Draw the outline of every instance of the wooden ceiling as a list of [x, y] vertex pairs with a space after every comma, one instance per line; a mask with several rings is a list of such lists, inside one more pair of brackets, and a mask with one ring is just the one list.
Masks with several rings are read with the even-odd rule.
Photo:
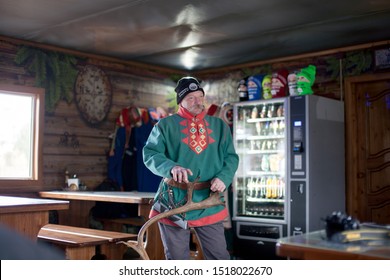
[[128, 61], [139, 62], [189, 72], [242, 64], [251, 62], [302, 54], [381, 41], [390, 40], [390, 0], [329, 0], [325, 1], [299, 0], [292, 1], [288, 0], [244, 0], [240, 1], [222, 0], [163, 0], [0, 0], [0, 35], [51, 45], [88, 53], [102, 55]]

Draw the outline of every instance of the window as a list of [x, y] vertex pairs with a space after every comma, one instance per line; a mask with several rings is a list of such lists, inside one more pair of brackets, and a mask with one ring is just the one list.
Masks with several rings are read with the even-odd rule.
[[0, 193], [7, 193], [24, 191], [24, 192], [40, 190], [42, 187], [43, 162], [42, 155], [43, 131], [44, 103], [44, 90], [39, 88], [11, 85], [0, 85]]

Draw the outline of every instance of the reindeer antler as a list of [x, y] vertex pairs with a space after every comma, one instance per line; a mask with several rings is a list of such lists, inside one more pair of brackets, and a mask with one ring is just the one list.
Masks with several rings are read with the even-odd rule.
[[193, 210], [203, 209], [218, 205], [224, 205], [224, 203], [220, 198], [220, 194], [216, 192], [212, 192], [208, 198], [202, 201], [197, 203], [192, 201], [192, 197], [194, 189], [194, 186], [197, 180], [187, 183], [188, 188], [187, 195], [187, 202], [183, 206], [169, 210], [170, 211], [163, 212], [153, 217], [146, 222], [141, 228], [139, 232], [137, 237], [137, 241], [130, 240], [126, 242], [122, 241], [117, 243], [122, 243], [132, 248], [140, 255], [141, 259], [145, 260], [149, 260], [149, 257], [145, 249], [144, 242], [144, 236], [149, 226], [161, 219], [177, 214], [184, 213]]

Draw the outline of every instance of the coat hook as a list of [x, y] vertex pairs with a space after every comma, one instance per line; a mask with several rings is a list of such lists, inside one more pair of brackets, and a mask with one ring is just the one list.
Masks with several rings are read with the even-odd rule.
[[79, 140], [78, 140], [76, 135], [74, 134], [72, 134], [71, 137], [71, 147], [75, 148], [73, 149], [79, 148]]
[[59, 145], [67, 147], [65, 146], [68, 146], [68, 140], [69, 134], [66, 130], [60, 137]]

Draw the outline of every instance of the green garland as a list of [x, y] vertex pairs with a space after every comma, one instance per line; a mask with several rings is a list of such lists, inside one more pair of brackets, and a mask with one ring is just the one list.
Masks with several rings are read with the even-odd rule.
[[175, 91], [173, 91], [169, 93], [168, 94], [166, 99], [168, 103], [168, 109], [170, 109], [170, 111], [175, 112], [177, 111], [179, 106], [177, 105], [176, 100], [176, 95], [177, 95]]
[[242, 78], [260, 74], [266, 74], [264, 75], [270, 74], [272, 73], [272, 69], [271, 65], [265, 64], [267, 65], [262, 65], [258, 67], [252, 68], [246, 68], [242, 69]]
[[[361, 75], [367, 72], [372, 69], [372, 63], [373, 61], [371, 52], [365, 50], [363, 51], [357, 51], [347, 52], [342, 59], [342, 66], [343, 76], [347, 77]], [[330, 75], [331, 79], [339, 80], [340, 76], [340, 58], [336, 57], [331, 57], [325, 61], [327, 65], [326, 70]]]
[[73, 94], [72, 94], [75, 81], [78, 71], [76, 67], [77, 59], [71, 55], [50, 51], [44, 51], [44, 50], [28, 46], [21, 46], [16, 53], [15, 63], [26, 66], [27, 71], [35, 75], [35, 86], [45, 88], [46, 92], [45, 95], [45, 108], [47, 112], [53, 112], [57, 103], [61, 100], [66, 100], [69, 104], [73, 99]]

